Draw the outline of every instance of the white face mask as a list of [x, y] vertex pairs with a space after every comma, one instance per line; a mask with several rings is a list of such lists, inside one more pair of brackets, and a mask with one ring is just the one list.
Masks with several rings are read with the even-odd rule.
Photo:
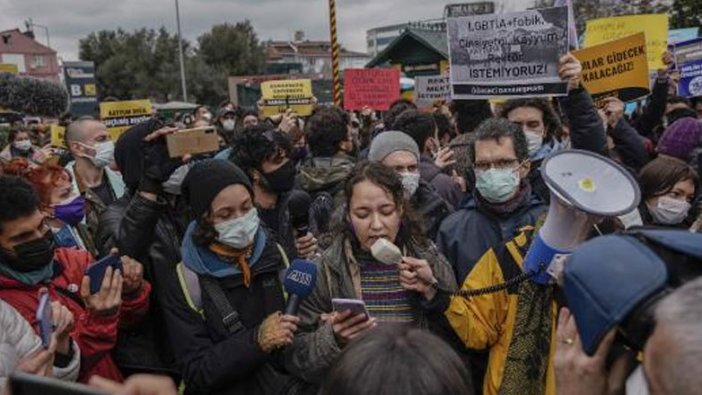
[[252, 208], [248, 213], [241, 217], [214, 225], [215, 229], [219, 233], [218, 241], [224, 244], [237, 249], [242, 249], [252, 244], [255, 236], [259, 228], [260, 222], [256, 208]]
[[233, 131], [235, 128], [236, 124], [235, 120], [231, 119], [224, 119], [226, 120], [222, 120], [222, 128], [226, 131]]
[[536, 153], [543, 145], [543, 133], [536, 131], [528, 130], [524, 130], [525, 136], [527, 140], [528, 146], [528, 152], [530, 156]]
[[108, 141], [97, 143], [92, 147], [85, 144], [80, 144], [91, 149], [95, 150], [95, 155], [91, 157], [92, 156], [84, 156], [92, 162], [95, 166], [99, 168], [103, 168], [109, 166], [114, 159], [114, 153], [115, 147], [112, 141], [108, 140]]
[[184, 180], [190, 170], [192, 166], [189, 164], [184, 164], [176, 169], [171, 175], [168, 180], [161, 184], [164, 192], [174, 195], [181, 195], [181, 188]]
[[663, 225], [676, 225], [681, 223], [688, 215], [691, 205], [687, 201], [675, 199], [667, 196], [661, 196], [659, 199], [656, 207], [649, 207], [649, 211], [656, 222]]
[[14, 148], [18, 149], [17, 150], [25, 152], [31, 149], [32, 145], [30, 140], [24, 140], [20, 141], [15, 141], [13, 144]]
[[420, 173], [405, 172], [400, 174], [402, 183], [404, 191], [405, 198], [410, 199], [415, 193], [418, 188], [420, 180]]

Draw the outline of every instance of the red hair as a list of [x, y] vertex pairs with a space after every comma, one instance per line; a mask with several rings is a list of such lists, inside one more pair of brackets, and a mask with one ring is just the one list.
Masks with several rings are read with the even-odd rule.
[[32, 166], [26, 159], [20, 158], [16, 158], [2, 166], [5, 174], [23, 177], [33, 185], [43, 206], [48, 207], [51, 202], [51, 194], [61, 180], [66, 178], [70, 181], [72, 181], [70, 174], [62, 166], [46, 162], [39, 166]]

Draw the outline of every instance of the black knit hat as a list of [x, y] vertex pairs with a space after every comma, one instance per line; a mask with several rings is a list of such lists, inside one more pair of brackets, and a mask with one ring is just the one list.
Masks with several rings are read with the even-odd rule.
[[195, 164], [186, 177], [182, 186], [182, 193], [196, 218], [200, 218], [208, 210], [211, 203], [214, 199], [222, 190], [231, 185], [241, 184], [246, 187], [253, 197], [253, 192], [251, 184], [245, 173], [239, 168], [227, 160], [216, 159], [212, 159]]

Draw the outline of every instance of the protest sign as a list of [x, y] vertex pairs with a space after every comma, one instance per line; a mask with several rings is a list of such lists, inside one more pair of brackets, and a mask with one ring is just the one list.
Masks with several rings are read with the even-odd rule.
[[418, 107], [428, 107], [432, 105], [435, 100], [451, 100], [451, 94], [450, 79], [447, 77], [440, 76], [419, 76], [415, 77], [415, 102]]
[[667, 48], [668, 34], [668, 16], [665, 14], [649, 14], [645, 15], [634, 15], [605, 18], [588, 21], [586, 27], [586, 31], [584, 44], [585, 48], [635, 34], [640, 32], [644, 32], [646, 36], [646, 43], [649, 68], [653, 71], [664, 67], [662, 57]]
[[344, 108], [347, 110], [360, 110], [364, 107], [367, 106], [377, 111], [387, 111], [392, 103], [400, 98], [400, 72], [396, 69], [346, 69], [344, 72]]
[[70, 113], [74, 116], [96, 116], [98, 112], [98, 106], [95, 71], [95, 67], [93, 62], [63, 62], [65, 83], [70, 95]]
[[58, 148], [67, 148], [65, 144], [65, 127], [60, 126], [53, 123], [50, 127], [50, 146]]
[[149, 120], [152, 115], [152, 108], [150, 100], [133, 100], [128, 101], [104, 102], [100, 103], [100, 118], [107, 128], [112, 140], [115, 142], [124, 131], [133, 126]]
[[574, 52], [575, 56], [580, 60], [583, 68], [581, 82], [595, 100], [605, 97], [614, 96], [625, 102], [637, 99], [650, 93], [645, 33], [639, 33], [634, 35], [587, 48]]
[[567, 94], [567, 84], [560, 79], [558, 73], [560, 57], [568, 52], [568, 7], [557, 7], [512, 13], [483, 15], [447, 19], [452, 95], [454, 99], [504, 98], [530, 96], [561, 96]]
[[18, 67], [16, 64], [6, 63], [0, 63], [0, 73], [8, 73], [17, 75], [19, 71], [18, 72]]
[[261, 84], [261, 89], [263, 104], [261, 110], [264, 117], [268, 117], [286, 112], [289, 108], [301, 116], [307, 116], [312, 113], [313, 99], [311, 80], [307, 79], [301, 79], [299, 80], [288, 80], [266, 81]]
[[669, 30], [668, 35], [668, 44], [671, 45], [681, 42], [690, 40], [698, 37], [699, 29], [698, 27], [694, 27], [690, 28], [686, 28], [674, 29]]
[[676, 44], [673, 49], [673, 53], [677, 69], [680, 71], [680, 79], [678, 92], [680, 96], [687, 97], [691, 97], [702, 96], [702, 38], [695, 39], [686, 41]]

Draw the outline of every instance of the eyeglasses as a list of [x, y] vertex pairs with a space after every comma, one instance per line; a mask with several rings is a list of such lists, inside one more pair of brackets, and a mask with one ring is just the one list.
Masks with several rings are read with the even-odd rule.
[[519, 164], [519, 161], [516, 159], [500, 159], [495, 161], [489, 162], [485, 162], [481, 161], [479, 162], [475, 162], [473, 166], [475, 170], [480, 171], [486, 171], [492, 168], [501, 169], [511, 169], [516, 167], [514, 166]]

